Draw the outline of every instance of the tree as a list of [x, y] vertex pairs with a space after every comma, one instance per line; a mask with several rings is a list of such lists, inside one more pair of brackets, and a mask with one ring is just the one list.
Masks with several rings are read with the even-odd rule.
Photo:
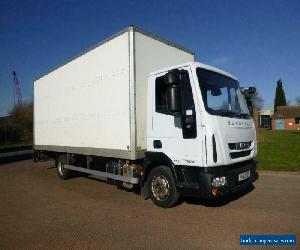
[[274, 107], [274, 111], [277, 111], [277, 107], [280, 106], [286, 106], [287, 104], [285, 94], [283, 87], [283, 84], [281, 79], [280, 78], [277, 82], [276, 92], [275, 94]]
[[11, 126], [14, 130], [16, 134], [17, 136], [18, 134], [18, 140], [16, 141], [30, 142], [32, 141], [33, 131], [33, 102], [32, 101], [23, 103], [22, 107], [15, 105], [10, 112], [10, 118]]
[[253, 108], [254, 108], [259, 111], [260, 110], [263, 108], [264, 101], [262, 97], [260, 96], [258, 91], [256, 90], [257, 91], [253, 94], [243, 93], [247, 103], [248, 108], [251, 113], [253, 112]]
[[299, 96], [295, 98], [295, 104], [298, 106], [300, 106], [300, 96]]
[[32, 101], [30, 102], [25, 102], [22, 107], [15, 105], [9, 113], [9, 115], [5, 119], [3, 118], [0, 123], [0, 144], [3, 145], [19, 143], [21, 142], [28, 143], [32, 142], [33, 134], [33, 105]]
[[257, 110], [261, 110], [263, 108], [264, 102], [263, 98], [260, 96], [258, 91], [257, 91], [253, 94], [252, 98], [253, 104]]
[[259, 94], [257, 90], [253, 93], [250, 93], [246, 91], [244, 92], [243, 93], [249, 110], [254, 120], [255, 126], [258, 127], [258, 111], [262, 109], [263, 107], [264, 102], [262, 98]]

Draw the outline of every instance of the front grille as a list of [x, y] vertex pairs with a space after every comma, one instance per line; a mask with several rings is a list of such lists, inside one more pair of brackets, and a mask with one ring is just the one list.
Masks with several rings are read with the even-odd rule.
[[251, 150], [245, 150], [247, 151], [234, 152], [230, 153], [230, 157], [233, 159], [241, 157], [249, 156], [251, 152]]
[[228, 146], [230, 150], [245, 150], [250, 148], [252, 142], [250, 141], [248, 142], [244, 142], [232, 143], [228, 143]]

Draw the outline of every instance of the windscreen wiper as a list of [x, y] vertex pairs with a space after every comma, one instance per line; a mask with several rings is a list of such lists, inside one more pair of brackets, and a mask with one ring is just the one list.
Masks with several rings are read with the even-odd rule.
[[222, 111], [219, 113], [222, 117], [223, 116], [233, 117], [237, 115], [238, 114], [231, 111]]
[[234, 117], [239, 117], [246, 118], [250, 117], [250, 115], [243, 113], [238, 113], [230, 111], [222, 111], [219, 113], [221, 116]]
[[249, 114], [241, 113], [237, 113], [235, 114], [239, 117], [248, 118], [251, 116]]

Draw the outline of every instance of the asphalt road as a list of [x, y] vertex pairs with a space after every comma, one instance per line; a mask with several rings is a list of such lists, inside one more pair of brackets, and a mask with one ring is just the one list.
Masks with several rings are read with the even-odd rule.
[[117, 249], [231, 249], [246, 249], [239, 245], [240, 234], [292, 234], [296, 233], [299, 247], [300, 226], [300, 175], [278, 174], [266, 173], [261, 175], [254, 188], [241, 196], [234, 196], [229, 200], [216, 204], [197, 199], [187, 199], [178, 206], [170, 209], [164, 209], [157, 207], [149, 200], [143, 200], [135, 193], [120, 189], [99, 179], [91, 177], [78, 177], [64, 181], [58, 178], [53, 162], [34, 163], [30, 160], [16, 162], [0, 165], [0, 249], [59, 249], [63, 248], [82, 249], [88, 248]]

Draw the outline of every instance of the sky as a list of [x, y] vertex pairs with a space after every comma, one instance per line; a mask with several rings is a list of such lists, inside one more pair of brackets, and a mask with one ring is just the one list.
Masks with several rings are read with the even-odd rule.
[[134, 25], [144, 30], [155, 34], [192, 50], [196, 53], [196, 60], [208, 64], [215, 66], [231, 73], [239, 79], [241, 86], [255, 86], [264, 101], [264, 108], [272, 108], [275, 95], [276, 81], [281, 78], [287, 99], [293, 103], [296, 97], [300, 95], [300, 0], [234, 0], [228, 1], [224, 0], [196, 1], [189, 0], [159, 1], [146, 0], [130, 1], [58, 0], [23, 0], [18, 1], [10, 0], [0, 0], [0, 116], [5, 116], [9, 111], [16, 100], [12, 71], [16, 70], [20, 86], [23, 100], [30, 101], [33, 97], [33, 82], [37, 77], [77, 55], [90, 47], [130, 25]]

